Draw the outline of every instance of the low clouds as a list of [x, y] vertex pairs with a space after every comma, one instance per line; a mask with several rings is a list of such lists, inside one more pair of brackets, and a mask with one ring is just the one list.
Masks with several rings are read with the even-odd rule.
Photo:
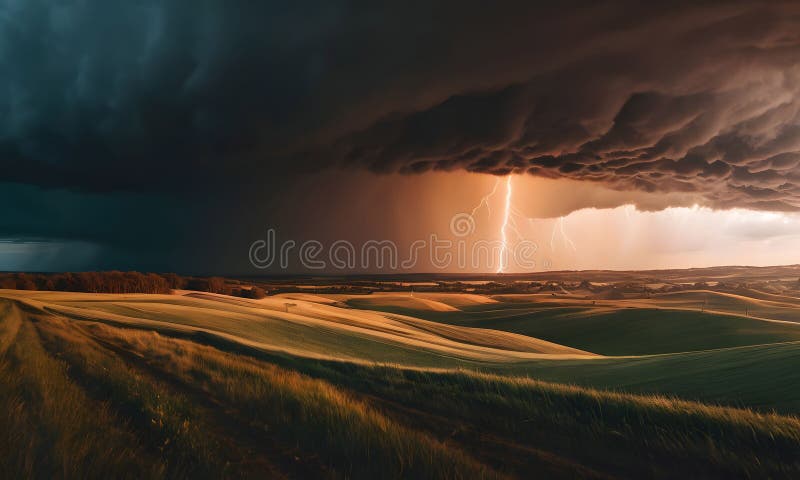
[[[435, 170], [504, 174], [512, 172], [593, 182], [616, 190], [665, 193], [662, 208], [680, 194], [711, 207], [790, 211], [800, 209], [800, 6], [795, 2], [558, 2], [409, 1], [401, 2], [357, 2], [337, 1], [279, 2], [144, 0], [136, 2], [0, 0], [0, 184], [23, 186], [30, 201], [13, 203], [14, 187], [0, 192], [13, 208], [0, 224], [0, 234], [73, 238], [136, 246], [135, 231], [145, 232], [152, 215], [142, 205], [215, 205], [218, 198], [226, 198], [223, 217], [230, 223], [249, 212], [241, 203], [271, 205], [305, 172], [334, 168], [417, 174]], [[122, 233], [85, 222], [56, 222], [67, 208], [71, 218], [113, 217], [102, 198], [122, 203], [138, 224]], [[158, 229], [181, 217], [181, 225], [169, 227], [176, 238], [202, 232], [201, 221], [178, 213], [157, 215]], [[30, 200], [36, 197], [66, 200], [56, 208]]]
[[740, 5], [740, 10], [724, 13], [705, 10], [708, 17], [685, 23], [653, 21], [652, 29], [640, 28], [617, 34], [628, 40], [613, 53], [596, 46], [598, 52], [551, 71], [495, 91], [480, 91], [455, 95], [430, 108], [387, 119], [339, 142], [346, 162], [375, 169], [414, 172], [461, 169], [498, 174], [513, 172], [600, 182], [614, 189], [654, 192], [696, 192], [710, 207], [779, 210], [800, 210], [800, 69], [799, 6], [787, 4], [762, 8]]

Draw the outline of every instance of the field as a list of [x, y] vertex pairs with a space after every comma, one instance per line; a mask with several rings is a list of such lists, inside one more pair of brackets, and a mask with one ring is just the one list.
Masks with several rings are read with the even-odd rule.
[[800, 300], [787, 291], [730, 292], [704, 288], [610, 299], [574, 289], [558, 293], [510, 294], [391, 292], [360, 295], [330, 293], [285, 293], [258, 300], [187, 291], [172, 294], [93, 294], [0, 290], [0, 470], [10, 477], [255, 478], [600, 478], [752, 477], [797, 478], [800, 468], [800, 322]]

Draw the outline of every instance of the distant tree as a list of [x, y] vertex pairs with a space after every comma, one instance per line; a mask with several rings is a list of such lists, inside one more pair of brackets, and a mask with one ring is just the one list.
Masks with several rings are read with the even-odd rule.
[[29, 290], [69, 291], [76, 292], [99, 293], [115, 293], [119, 294], [138, 293], [158, 294], [169, 293], [174, 288], [188, 288], [196, 290], [220, 293], [226, 293], [230, 287], [225, 279], [218, 277], [207, 279], [186, 278], [175, 274], [144, 273], [133, 271], [126, 272], [116, 271], [106, 272], [73, 272], [41, 274], [17, 273], [0, 274], [0, 288]]
[[228, 289], [225, 281], [226, 280], [220, 277], [211, 277], [207, 278], [192, 278], [187, 281], [186, 285], [186, 289], [214, 293], [230, 293], [230, 289]]
[[225, 280], [220, 277], [209, 277], [208, 280], [208, 291], [214, 293], [226, 293], [226, 289]]
[[168, 281], [163, 276], [153, 273], [148, 273], [145, 277], [147, 288], [150, 291], [147, 293], [169, 293], [171, 289]]
[[18, 273], [16, 279], [16, 289], [21, 290], [37, 290], [36, 284], [32, 277], [27, 274], [23, 273]]
[[162, 275], [167, 282], [170, 289], [178, 290], [186, 288], [187, 283], [187, 279], [184, 278], [174, 273], [167, 273]]
[[61, 291], [74, 291], [73, 284], [74, 286], [74, 276], [69, 272], [64, 273], [55, 275], [54, 282], [56, 285], [56, 290]]
[[209, 291], [209, 284], [208, 279], [202, 278], [191, 278], [187, 280], [186, 289], [190, 290], [199, 291]]
[[49, 291], [55, 291], [56, 287], [54, 282], [52, 278], [46, 277], [42, 277], [38, 285], [38, 290]]

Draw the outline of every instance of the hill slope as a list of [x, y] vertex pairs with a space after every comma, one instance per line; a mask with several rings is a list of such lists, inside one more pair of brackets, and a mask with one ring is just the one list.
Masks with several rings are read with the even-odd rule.
[[496, 363], [503, 364], [543, 357], [558, 356], [587, 357], [592, 353], [513, 333], [444, 325], [415, 318], [383, 313], [340, 308], [330, 305], [272, 297], [261, 300], [250, 300], [212, 294], [164, 295], [111, 295], [41, 292], [23, 294], [11, 293], [6, 294], [38, 310], [82, 320], [99, 321], [125, 326], [152, 329], [159, 331], [204, 332], [268, 351], [281, 352], [300, 356], [361, 361], [393, 362], [416, 366], [465, 366], [471, 364]]
[[602, 355], [641, 355], [671, 353], [795, 341], [800, 340], [800, 307], [792, 304], [749, 298], [738, 295], [704, 291], [687, 291], [673, 294], [658, 295], [648, 299], [614, 300], [591, 300], [540, 295], [503, 295], [492, 297], [492, 303], [466, 305], [455, 312], [416, 308], [409, 302], [404, 304], [393, 298], [389, 302], [379, 295], [368, 300], [355, 296], [338, 299], [348, 305], [404, 314], [447, 324], [506, 331], [534, 337]]
[[[310, 355], [296, 355], [272, 348], [266, 337], [273, 329], [281, 342], [288, 339], [280, 323], [324, 322], [346, 325], [326, 347], [353, 334], [352, 328], [367, 329], [372, 318], [327, 311], [308, 315], [282, 313], [273, 299], [259, 307], [226, 298], [55, 295], [2, 292], [9, 300], [0, 300], [0, 469], [11, 477], [102, 477], [126, 474], [135, 477], [404, 478], [661, 478], [690, 475], [708, 478], [754, 477], [791, 478], [800, 475], [800, 422], [797, 418], [658, 397], [606, 392], [542, 382], [511, 374], [516, 370], [579, 372], [586, 367], [624, 370], [625, 361], [657, 364], [678, 355], [613, 359], [573, 354], [507, 353], [512, 362], [503, 363], [477, 355], [470, 345], [425, 330], [422, 323], [402, 317], [383, 317], [394, 329], [410, 333], [413, 345], [433, 336], [426, 350], [442, 357], [441, 343], [459, 352], [452, 362], [508, 369], [500, 376], [461, 370], [427, 369], [344, 361], [336, 355], [319, 356], [316, 345], [304, 346], [305, 338], [293, 338], [290, 349]], [[256, 340], [235, 335], [271, 318]], [[686, 359], [697, 370], [720, 352], [704, 352], [709, 358]], [[406, 357], [411, 363], [421, 361], [416, 346]], [[482, 332], [455, 328], [449, 336], [469, 331], [481, 337]], [[502, 334], [496, 341], [515, 343]], [[628, 371], [632, 379], [644, 374]]]

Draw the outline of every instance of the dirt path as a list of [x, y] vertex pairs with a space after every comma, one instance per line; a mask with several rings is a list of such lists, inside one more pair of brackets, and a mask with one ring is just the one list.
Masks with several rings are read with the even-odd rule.
[[0, 308], [3, 310], [0, 313], [0, 356], [4, 355], [15, 339], [19, 331], [21, 324], [21, 313], [11, 301], [0, 299]]
[[293, 447], [281, 444], [273, 435], [253, 425], [247, 417], [237, 410], [231, 408], [202, 388], [187, 383], [176, 376], [158, 367], [156, 363], [138, 354], [92, 334], [90, 330], [80, 327], [75, 327], [94, 342], [122, 359], [127, 365], [143, 375], [190, 399], [194, 406], [202, 412], [203, 419], [207, 421], [211, 434], [223, 441], [227, 451], [232, 454], [232, 462], [239, 465], [241, 470], [252, 473], [254, 477], [267, 478], [323, 478], [330, 477], [332, 473], [321, 461], [317, 455], [309, 455]]

